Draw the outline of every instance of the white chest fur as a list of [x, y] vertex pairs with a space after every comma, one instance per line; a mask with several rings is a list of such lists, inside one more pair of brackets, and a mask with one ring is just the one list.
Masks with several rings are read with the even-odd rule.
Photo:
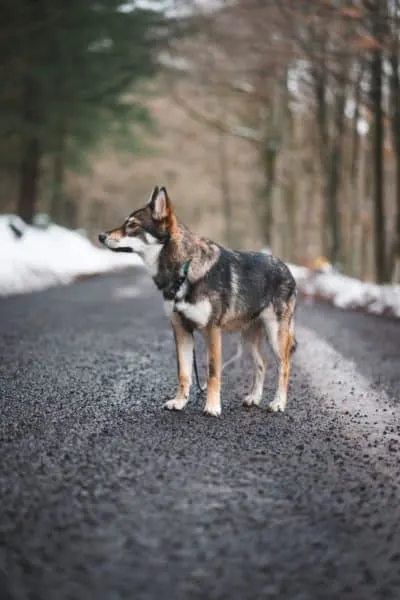
[[203, 298], [195, 303], [189, 303], [183, 300], [180, 300], [175, 303], [175, 310], [186, 318], [194, 323], [199, 327], [205, 327], [208, 323], [211, 316], [212, 311], [212, 307], [210, 302], [207, 298]]
[[144, 250], [143, 249], [140, 255], [150, 275], [153, 277], [157, 274], [158, 270], [158, 261], [160, 253], [162, 249], [162, 245], [157, 243], [147, 245]]

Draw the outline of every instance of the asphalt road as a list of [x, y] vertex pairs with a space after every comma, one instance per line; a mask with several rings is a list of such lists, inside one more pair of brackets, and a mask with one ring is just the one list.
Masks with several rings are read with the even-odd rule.
[[[287, 413], [274, 415], [263, 409], [244, 409], [241, 404], [249, 378], [248, 369], [228, 368], [223, 384], [223, 412], [219, 420], [203, 416], [201, 397], [194, 392], [185, 413], [164, 412], [161, 405], [175, 391], [175, 360], [172, 335], [162, 309], [162, 302], [147, 277], [139, 270], [133, 274], [105, 277], [70, 286], [0, 301], [0, 600], [230, 599], [369, 600], [400, 598], [400, 321], [342, 312], [322, 305], [300, 305], [297, 315], [299, 346], [295, 356]], [[276, 382], [275, 367], [271, 362], [264, 403], [273, 396]], [[228, 337], [225, 350], [228, 357], [233, 343]]]

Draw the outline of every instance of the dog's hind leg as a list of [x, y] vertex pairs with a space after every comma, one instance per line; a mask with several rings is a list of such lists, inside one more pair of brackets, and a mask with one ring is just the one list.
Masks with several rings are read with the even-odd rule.
[[193, 351], [194, 343], [193, 334], [187, 331], [183, 326], [178, 315], [173, 312], [172, 323], [176, 348], [177, 358], [178, 381], [178, 385], [175, 397], [164, 404], [165, 408], [171, 410], [182, 410], [188, 402], [192, 376]]
[[265, 324], [271, 346], [277, 358], [279, 367], [278, 381], [278, 385], [274, 400], [269, 404], [268, 408], [274, 412], [283, 412], [287, 404], [287, 394], [290, 370], [290, 363], [291, 355], [294, 350], [296, 345], [293, 328], [293, 314], [295, 306], [295, 298], [291, 298], [288, 302], [282, 314], [279, 318], [272, 306], [268, 307], [263, 313], [262, 318]]
[[259, 321], [257, 324], [253, 325], [246, 335], [246, 340], [250, 345], [250, 352], [253, 364], [254, 373], [253, 374], [253, 382], [252, 387], [248, 395], [247, 394], [243, 401], [243, 405], [248, 407], [253, 406], [259, 406], [262, 396], [266, 370], [267, 366], [267, 361], [261, 350], [261, 343], [262, 325]]

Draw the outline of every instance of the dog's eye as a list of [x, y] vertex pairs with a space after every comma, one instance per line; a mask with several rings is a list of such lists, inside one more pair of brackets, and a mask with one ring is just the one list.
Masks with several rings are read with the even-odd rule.
[[127, 233], [135, 233], [139, 231], [140, 229], [140, 224], [136, 222], [129, 222], [125, 225], [125, 229]]

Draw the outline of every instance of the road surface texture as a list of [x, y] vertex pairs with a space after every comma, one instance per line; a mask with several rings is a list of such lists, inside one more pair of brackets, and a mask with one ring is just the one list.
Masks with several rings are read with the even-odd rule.
[[[172, 334], [162, 308], [162, 300], [142, 270], [108, 277], [0, 301], [0, 600], [138, 600], [223, 599], [370, 600], [400, 599], [400, 323], [386, 318], [342, 312], [328, 306], [300, 303], [297, 314], [298, 349], [295, 355], [287, 413], [275, 415], [265, 411], [266, 401], [272, 399], [276, 383], [275, 364], [271, 361], [262, 409], [246, 409], [240, 405], [250, 379], [248, 368], [229, 368], [224, 376], [222, 417], [215, 419], [202, 415], [202, 397], [193, 392], [185, 413], [168, 412], [161, 408], [174, 391], [176, 373]], [[233, 336], [226, 339], [224, 353], [227, 358], [233, 348]]]

